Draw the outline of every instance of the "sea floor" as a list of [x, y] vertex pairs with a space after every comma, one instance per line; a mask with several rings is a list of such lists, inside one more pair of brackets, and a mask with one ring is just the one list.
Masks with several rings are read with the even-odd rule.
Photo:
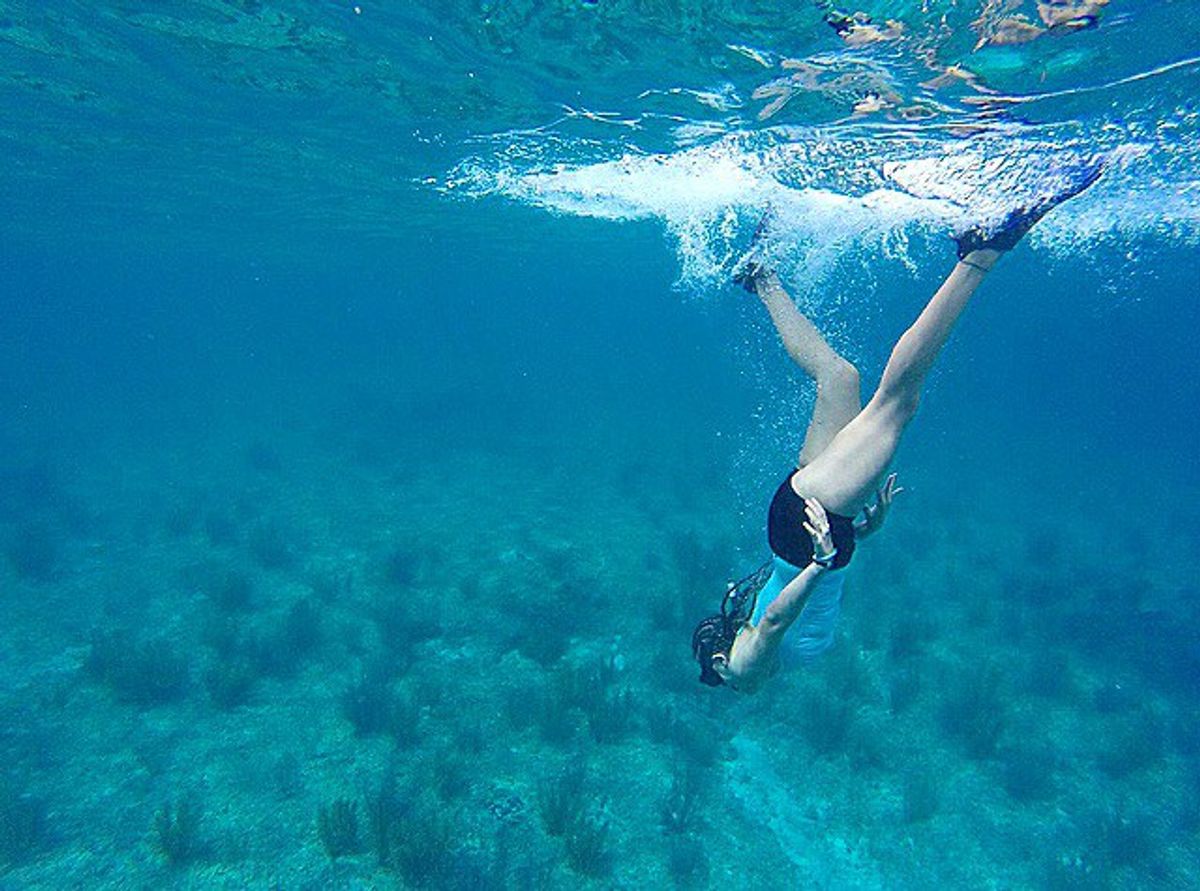
[[460, 438], [397, 444], [330, 425], [288, 432], [218, 427], [170, 442], [130, 440], [4, 465], [0, 582], [0, 757], [0, 887], [519, 888], [1182, 888], [1200, 885], [1200, 703], [1195, 510], [1161, 491], [1131, 493], [1130, 514], [1157, 517], [1161, 528], [1130, 531], [1084, 482], [1115, 468], [1058, 468], [1055, 515], [1013, 506], [1034, 472], [1011, 467], [1002, 478], [970, 478], [961, 464], [910, 472], [889, 528], [855, 555], [836, 647], [808, 671], [787, 673], [753, 699], [697, 685], [688, 646], [692, 624], [715, 607], [746, 534], [720, 467], [700, 443], [650, 453], [616, 431], [506, 438], [502, 451]]

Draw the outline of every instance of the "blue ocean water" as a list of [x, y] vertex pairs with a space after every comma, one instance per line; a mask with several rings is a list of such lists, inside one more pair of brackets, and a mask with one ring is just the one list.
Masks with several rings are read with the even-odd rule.
[[[624, 0], [392, 3], [0, 3], [0, 754], [0, 887], [1189, 888], [1200, 873], [1200, 596], [1197, 329], [1200, 318], [1200, 7], [1192, 0], [933, 0], [857, 4]], [[728, 281], [766, 207], [774, 216], [764, 251], [798, 302], [873, 389], [894, 342], [952, 268], [956, 227], [996, 217], [1040, 188], [1068, 158], [1105, 156], [1104, 178], [1051, 215], [988, 276], [946, 347], [894, 465], [905, 487], [884, 530], [855, 553], [834, 647], [812, 666], [783, 672], [753, 698], [698, 685], [688, 639], [730, 582], [766, 559], [766, 504], [796, 458], [814, 396], [755, 299]]]

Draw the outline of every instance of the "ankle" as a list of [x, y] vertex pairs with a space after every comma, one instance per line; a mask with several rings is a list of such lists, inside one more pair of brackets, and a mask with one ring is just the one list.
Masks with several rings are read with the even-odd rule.
[[981, 248], [969, 252], [959, 260], [962, 263], [985, 273], [991, 270], [1000, 257], [1002, 252], [993, 249]]
[[773, 269], [761, 268], [754, 274], [753, 281], [756, 291], [760, 293], [767, 291], [775, 291], [783, 289], [782, 283], [778, 275]]

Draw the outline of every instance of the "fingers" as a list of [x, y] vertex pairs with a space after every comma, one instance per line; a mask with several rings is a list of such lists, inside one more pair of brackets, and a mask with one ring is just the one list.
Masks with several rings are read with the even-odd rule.
[[808, 523], [804, 523], [803, 527], [813, 543], [814, 553], [820, 554], [829, 552], [834, 550], [833, 541], [828, 529], [817, 531], [813, 526]]
[[810, 512], [808, 522], [802, 523], [809, 535], [815, 539], [822, 539], [830, 536], [830, 529], [828, 523], [822, 518], [817, 518]]
[[814, 543], [831, 542], [830, 529], [827, 515], [823, 507], [817, 499], [808, 496], [805, 500], [805, 510], [808, 521], [803, 523], [803, 527], [809, 536], [813, 539]]
[[904, 487], [896, 487], [897, 474], [894, 472], [889, 474], [884, 483], [877, 492], [877, 500], [884, 505], [889, 505], [900, 492], [904, 491]]
[[827, 526], [828, 522], [825, 509], [817, 499], [813, 497], [805, 497], [806, 513], [814, 522], [814, 525], [821, 526]]

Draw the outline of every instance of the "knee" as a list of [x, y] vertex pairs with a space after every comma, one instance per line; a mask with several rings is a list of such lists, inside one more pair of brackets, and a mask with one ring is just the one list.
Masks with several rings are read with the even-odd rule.
[[917, 412], [920, 402], [920, 389], [915, 386], [906, 385], [905, 381], [894, 376], [890, 376], [885, 373], [884, 377], [869, 402], [869, 407], [890, 426], [900, 430], [910, 422]]
[[829, 368], [825, 369], [818, 381], [818, 385], [827, 389], [851, 395], [856, 399], [859, 397], [861, 384], [858, 369], [850, 362], [839, 356]]
[[847, 360], [839, 357], [835, 372], [838, 379], [841, 384], [857, 392], [860, 387], [860, 375], [856, 366]]

